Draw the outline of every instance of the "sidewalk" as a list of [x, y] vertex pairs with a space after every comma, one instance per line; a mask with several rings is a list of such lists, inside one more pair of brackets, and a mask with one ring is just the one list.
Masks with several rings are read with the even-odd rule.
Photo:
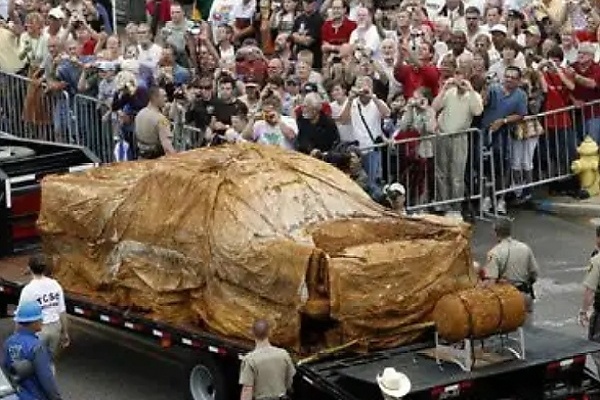
[[537, 211], [552, 214], [570, 216], [579, 216], [600, 217], [600, 196], [592, 197], [588, 199], [582, 200], [567, 196], [546, 196], [538, 198], [533, 201], [534, 207]]

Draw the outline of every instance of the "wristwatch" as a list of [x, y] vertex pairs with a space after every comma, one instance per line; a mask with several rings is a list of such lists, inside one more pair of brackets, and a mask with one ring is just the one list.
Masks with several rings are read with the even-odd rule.
[[506, 125], [508, 123], [508, 119], [507, 118], [503, 118], [502, 122], [503, 120], [503, 125]]

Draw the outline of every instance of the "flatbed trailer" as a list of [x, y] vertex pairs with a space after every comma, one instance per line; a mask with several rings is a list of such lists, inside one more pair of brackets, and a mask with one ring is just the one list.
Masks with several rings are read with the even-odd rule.
[[[437, 364], [435, 360], [421, 353], [435, 344], [428, 340], [412, 345], [361, 355], [334, 355], [298, 364], [293, 398], [316, 400], [362, 400], [381, 399], [375, 377], [387, 367], [393, 367], [407, 375], [412, 383], [412, 388], [405, 400], [444, 399], [494, 400], [516, 399], [529, 400], [547, 399], [562, 400], [594, 400], [597, 383], [585, 369], [586, 354], [600, 350], [600, 344], [583, 339], [540, 328], [529, 328], [524, 330], [526, 346], [526, 359], [505, 361], [466, 372], [453, 363]], [[188, 398], [194, 400], [226, 400], [239, 398], [238, 374], [241, 357], [251, 349], [249, 345], [212, 334], [193, 326], [176, 326], [153, 320], [130, 310], [101, 303], [86, 297], [66, 293], [67, 312], [71, 315], [154, 339], [163, 348], [178, 346], [189, 349], [190, 361], [186, 369], [189, 385]], [[0, 260], [0, 316], [9, 316], [9, 306], [16, 304], [22, 287], [29, 279], [26, 268], [28, 255], [18, 255]]]

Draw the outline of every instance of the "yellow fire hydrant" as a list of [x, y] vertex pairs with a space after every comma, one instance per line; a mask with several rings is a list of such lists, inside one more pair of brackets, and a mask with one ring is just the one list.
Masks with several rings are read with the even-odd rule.
[[590, 136], [587, 136], [577, 149], [580, 158], [572, 162], [571, 168], [572, 172], [578, 175], [581, 187], [582, 190], [587, 192], [591, 197], [600, 194], [600, 174], [598, 170], [599, 166], [599, 157], [598, 152], [599, 148], [597, 144]]

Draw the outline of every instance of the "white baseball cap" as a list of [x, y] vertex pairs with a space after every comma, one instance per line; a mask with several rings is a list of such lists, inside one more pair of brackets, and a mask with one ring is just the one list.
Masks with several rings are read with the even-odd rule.
[[489, 31], [490, 33], [495, 32], [500, 32], [504, 34], [507, 34], [508, 32], [506, 25], [502, 24], [497, 24], [493, 26], [489, 29]]
[[376, 376], [377, 382], [382, 393], [393, 398], [401, 398], [410, 392], [411, 388], [411, 383], [408, 377], [404, 374], [395, 370], [395, 368], [390, 367], [386, 367], [381, 375]]
[[54, 7], [48, 12], [48, 16], [58, 19], [65, 19], [65, 14], [60, 7]]
[[401, 184], [397, 182], [393, 182], [395, 183], [389, 184], [384, 186], [383, 191], [386, 195], [392, 192], [396, 192], [400, 194], [401, 195], [405, 195], [406, 193], [405, 187]]

